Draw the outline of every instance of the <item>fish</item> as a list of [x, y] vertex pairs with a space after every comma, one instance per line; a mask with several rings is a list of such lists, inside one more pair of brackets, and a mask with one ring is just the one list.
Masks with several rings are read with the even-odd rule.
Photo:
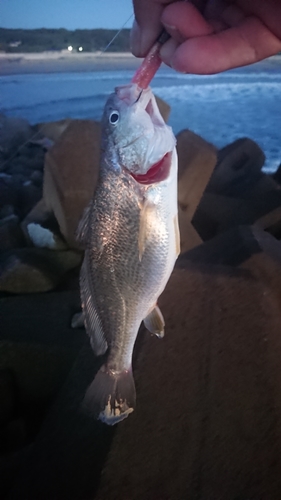
[[102, 121], [101, 158], [99, 177], [94, 196], [84, 213], [78, 229], [77, 237], [85, 249], [84, 258], [80, 274], [80, 293], [85, 326], [94, 353], [98, 356], [107, 354], [105, 362], [86, 391], [83, 406], [91, 415], [109, 425], [113, 425], [121, 421], [134, 411], [136, 403], [136, 393], [132, 370], [132, 353], [141, 323], [152, 333], [161, 338], [164, 334], [164, 319], [157, 302], [169, 279], [179, 252], [179, 233], [177, 211], [177, 164], [176, 141], [172, 129], [163, 120], [150, 87], [142, 88], [134, 82], [116, 88], [106, 101]]

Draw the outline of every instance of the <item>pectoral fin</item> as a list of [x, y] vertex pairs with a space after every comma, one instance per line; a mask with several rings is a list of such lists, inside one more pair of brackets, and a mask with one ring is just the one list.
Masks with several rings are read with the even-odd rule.
[[157, 337], [162, 338], [164, 337], [164, 332], [165, 322], [162, 314], [158, 306], [156, 305], [153, 310], [149, 313], [143, 321], [145, 326], [149, 331], [157, 336]]
[[145, 199], [145, 200], [141, 207], [140, 214], [139, 234], [138, 238], [139, 258], [140, 262], [142, 259], [142, 257], [145, 250], [147, 239], [147, 234], [149, 215], [154, 206], [149, 200]]
[[176, 251], [177, 257], [180, 253], [180, 235], [178, 221], [178, 217], [179, 216], [175, 215], [174, 219], [174, 223], [175, 241]]

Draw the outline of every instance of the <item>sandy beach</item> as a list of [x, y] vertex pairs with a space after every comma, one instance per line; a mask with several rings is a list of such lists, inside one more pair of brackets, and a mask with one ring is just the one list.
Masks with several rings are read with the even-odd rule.
[[0, 75], [22, 74], [64, 72], [77, 72], [104, 71], [108, 69], [134, 69], [138, 67], [140, 63], [140, 59], [135, 58], [131, 53], [104, 53], [98, 52], [92, 53], [88, 52], [82, 53], [71, 53], [67, 51], [59, 52], [27, 53], [7, 54], [9, 53], [0, 53]]
[[[110, 70], [134, 70], [140, 65], [141, 59], [135, 58], [131, 53], [95, 52], [72, 53], [66, 50], [58, 52], [24, 53], [18, 53], [12, 54], [0, 52], [0, 75], [54, 73], [81, 72], [105, 71]], [[259, 63], [259, 69], [263, 71], [280, 68], [281, 66], [281, 55], [277, 55], [269, 58]]]

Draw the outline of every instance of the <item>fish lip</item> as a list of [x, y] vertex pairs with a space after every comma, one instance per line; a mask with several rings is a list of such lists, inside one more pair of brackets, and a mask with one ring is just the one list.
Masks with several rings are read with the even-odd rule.
[[137, 102], [141, 102], [140, 103], [149, 116], [152, 122], [155, 127], [161, 127], [166, 126], [165, 122], [159, 110], [156, 102], [152, 92], [150, 88], [144, 90], [140, 88], [140, 94], [138, 98]]
[[150, 87], [143, 89], [136, 84], [131, 84], [127, 85], [121, 86], [115, 88], [115, 92], [118, 98], [123, 101], [129, 106], [140, 106], [147, 112], [151, 119], [154, 126], [165, 126], [165, 123], [160, 113], [151, 89]]

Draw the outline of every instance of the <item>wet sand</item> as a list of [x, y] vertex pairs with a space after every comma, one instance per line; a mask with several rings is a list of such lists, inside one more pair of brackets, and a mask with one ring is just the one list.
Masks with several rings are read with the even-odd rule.
[[28, 53], [7, 54], [5, 53], [0, 53], [0, 75], [45, 73], [62, 72], [86, 72], [112, 70], [136, 69], [139, 65], [141, 60], [136, 58], [130, 53], [75, 53], [73, 54], [66, 51], [60, 52]]

